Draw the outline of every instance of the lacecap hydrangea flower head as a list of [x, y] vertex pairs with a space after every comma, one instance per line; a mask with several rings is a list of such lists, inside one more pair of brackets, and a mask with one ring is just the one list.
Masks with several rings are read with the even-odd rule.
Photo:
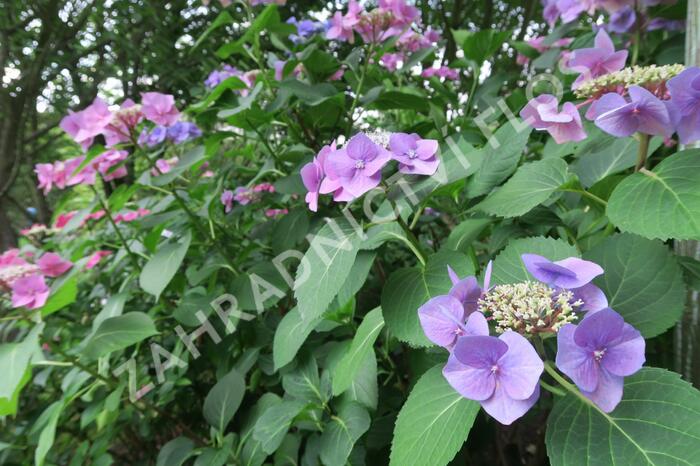
[[[539, 379], [544, 369], [543, 354], [538, 354], [530, 341], [557, 335], [559, 344], [555, 364], [579, 386], [580, 392], [607, 413], [621, 400], [623, 379], [639, 370], [644, 362], [644, 338], [618, 314], [608, 307], [608, 302], [602, 290], [591, 281], [605, 272], [595, 263], [574, 257], [553, 261], [536, 254], [524, 254], [521, 261], [533, 279], [511, 284], [491, 285], [491, 262], [486, 268], [483, 285], [479, 285], [476, 277], [459, 278], [448, 266], [452, 286], [448, 294], [432, 298], [417, 310], [422, 328], [430, 341], [447, 349], [451, 353], [442, 372], [452, 387], [464, 397], [478, 401], [487, 413], [503, 424], [510, 424], [528, 411], [539, 399]], [[490, 329], [500, 336], [490, 336]]]

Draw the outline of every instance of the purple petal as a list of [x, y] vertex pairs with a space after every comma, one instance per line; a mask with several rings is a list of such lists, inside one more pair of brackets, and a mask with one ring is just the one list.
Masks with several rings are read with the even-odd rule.
[[604, 131], [614, 136], [621, 137], [628, 137], [635, 133], [639, 127], [639, 123], [634, 112], [636, 108], [635, 103], [628, 103], [616, 109], [600, 114], [595, 120], [595, 124]]
[[478, 301], [481, 296], [482, 292], [481, 288], [479, 286], [476, 278], [472, 276], [473, 277], [467, 277], [457, 282], [449, 291], [449, 295], [454, 297], [463, 305], [466, 317], [478, 309]]
[[578, 325], [573, 338], [578, 346], [591, 350], [598, 350], [606, 348], [622, 336], [625, 323], [622, 317], [616, 312], [609, 308], [606, 308], [594, 313], [587, 313], [582, 321]]
[[343, 180], [343, 189], [355, 197], [359, 197], [379, 185], [381, 181], [381, 172], [377, 172], [376, 174], [369, 176], [365, 175], [358, 170], [355, 175], [349, 180]]
[[485, 291], [489, 290], [492, 272], [493, 265], [493, 261], [489, 261], [486, 268], [484, 276], [483, 287], [484, 291]]
[[508, 350], [508, 345], [496, 337], [486, 336], [463, 336], [458, 339], [453, 351], [453, 353], [459, 362], [469, 366], [483, 368], [491, 370], [497, 365], [498, 361]]
[[646, 134], [670, 137], [674, 130], [672, 126], [668, 110], [665, 104], [655, 96], [647, 90], [638, 86], [630, 86], [629, 91], [632, 101], [638, 104], [637, 111], [638, 127], [638, 131]]
[[402, 155], [405, 154], [416, 147], [416, 142], [420, 139], [417, 134], [393, 133], [390, 138], [389, 145], [392, 152], [398, 155]]
[[430, 341], [438, 345], [445, 347], [449, 347], [453, 345], [458, 335], [464, 334], [464, 310], [460, 302], [450, 296], [439, 296], [429, 300], [418, 309], [418, 314], [420, 322], [424, 332]]
[[381, 171], [381, 170], [391, 159], [391, 153], [384, 149], [379, 148], [376, 154], [372, 158], [365, 161], [365, 166], [363, 172], [367, 175], [373, 175]]
[[600, 288], [593, 284], [589, 283], [581, 287], [572, 289], [573, 295], [573, 300], [581, 300], [583, 304], [580, 309], [581, 311], [595, 312], [608, 307], [608, 301], [604, 293]]
[[620, 95], [616, 93], [607, 93], [602, 96], [592, 104], [586, 114], [586, 118], [593, 120], [603, 114], [619, 108], [627, 104], [627, 101]]
[[436, 154], [439, 148], [438, 140], [426, 139], [422, 139], [417, 141], [416, 146], [416, 152], [419, 159], [425, 161], [432, 160]]
[[571, 324], [567, 324], [562, 326], [557, 334], [557, 345], [556, 366], [565, 374], [573, 380], [575, 384], [581, 388], [590, 391], [595, 390], [598, 384], [598, 374], [599, 370], [591, 351], [578, 345], [575, 341], [574, 336], [578, 326]]
[[498, 380], [509, 397], [518, 400], [527, 399], [533, 392], [544, 369], [544, 365], [533, 346], [521, 335], [512, 331], [507, 331], [498, 338], [508, 345], [508, 350], [498, 362]]
[[352, 159], [357, 160], [370, 160], [374, 158], [378, 152], [379, 148], [372, 140], [363, 133], [358, 133], [349, 140], [346, 148], [348, 156]]
[[460, 280], [456, 272], [452, 269], [450, 265], [447, 265], [448, 272], [448, 276], [449, 276], [453, 285], [457, 284]]
[[474, 312], [468, 318], [464, 329], [465, 335], [480, 336], [489, 336], [489, 330], [488, 323], [484, 315], [480, 312]]
[[604, 369], [617, 376], [628, 376], [634, 374], [641, 368], [645, 361], [645, 341], [640, 332], [630, 325], [625, 323], [623, 329], [622, 334], [615, 344], [607, 347], [601, 363]]
[[475, 368], [460, 363], [457, 359], [452, 353], [443, 369], [443, 375], [450, 385], [461, 395], [466, 398], [479, 401], [488, 399], [493, 395], [496, 384], [496, 377], [489, 368]]
[[614, 45], [610, 37], [604, 29], [600, 29], [596, 35], [594, 42], [595, 48], [609, 54], [615, 52]]
[[622, 398], [624, 381], [622, 377], [611, 374], [604, 370], [601, 370], [598, 384], [595, 390], [591, 391], [586, 391], [582, 390], [581, 393], [595, 403], [599, 408], [605, 412], [612, 412]]
[[490, 415], [500, 423], [505, 425], [509, 425], [524, 415], [538, 400], [540, 393], [540, 388], [537, 384], [532, 394], [526, 400], [516, 400], [509, 397], [502, 386], [497, 386], [492, 396], [486, 400], [480, 402], [483, 409]]

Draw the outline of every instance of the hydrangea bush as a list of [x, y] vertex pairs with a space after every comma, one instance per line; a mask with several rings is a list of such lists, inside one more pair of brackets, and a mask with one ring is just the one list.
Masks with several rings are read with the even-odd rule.
[[[700, 393], [671, 369], [672, 328], [682, 315], [688, 290], [698, 288], [698, 261], [674, 254], [673, 240], [700, 240], [700, 151], [690, 147], [700, 139], [700, 70], [669, 49], [681, 34], [685, 5], [661, 2], [545, 0], [540, 11], [550, 28], [545, 35], [492, 30], [438, 30], [424, 21], [425, 11], [404, 0], [354, 1], [321, 15], [289, 17], [283, 1], [211, 2], [220, 13], [205, 35], [221, 37], [217, 66], [203, 70], [200, 98], [187, 106], [155, 88], [122, 102], [99, 98], [65, 116], [59, 126], [75, 143], [72, 156], [35, 166], [36, 181], [43, 193], [63, 199], [53, 224], [27, 227], [19, 247], [0, 254], [0, 305], [2, 326], [0, 404], [4, 432], [0, 457], [6, 464], [315, 465], [582, 464], [655, 465], [700, 464]], [[500, 73], [496, 56], [518, 65], [518, 73]], [[448, 42], [458, 46], [453, 60], [445, 53]]]

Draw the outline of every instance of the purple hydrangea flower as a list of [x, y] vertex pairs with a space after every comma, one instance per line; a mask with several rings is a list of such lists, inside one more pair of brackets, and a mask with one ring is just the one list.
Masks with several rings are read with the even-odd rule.
[[605, 132], [618, 137], [626, 137], [638, 132], [651, 135], [670, 137], [675, 130], [670, 105], [659, 99], [653, 94], [641, 86], [630, 86], [628, 90], [630, 101], [616, 93], [607, 93], [592, 105], [587, 114], [593, 117], [596, 125]]
[[647, 31], [652, 31], [662, 29], [669, 31], [679, 31], [685, 29], [685, 20], [673, 20], [662, 18], [653, 18], [647, 23], [646, 28]]
[[596, 313], [586, 315], [579, 325], [567, 324], [560, 329], [557, 336], [558, 346], [556, 365], [565, 374], [571, 378], [585, 396], [590, 399], [605, 412], [611, 412], [621, 400], [623, 389], [623, 378], [633, 374], [639, 370], [645, 361], [645, 341], [638, 331], [624, 321], [620, 315], [611, 309], [607, 308]]
[[633, 7], [628, 5], [612, 13], [607, 28], [609, 31], [619, 33], [625, 33], [631, 30], [631, 29], [635, 24], [637, 19], [635, 11]]
[[454, 345], [458, 337], [466, 335], [488, 335], [488, 325], [484, 315], [478, 312], [471, 314], [465, 323], [465, 311], [463, 305], [457, 298], [447, 295], [442, 295], [429, 300], [418, 309], [418, 314], [423, 330], [430, 341], [440, 346], [451, 349]]
[[572, 85], [572, 89], [576, 89], [584, 82], [624, 68], [628, 53], [626, 50], [615, 51], [614, 45], [606, 31], [601, 28], [596, 35], [593, 48], [586, 48], [574, 50], [568, 63], [568, 67], [573, 70], [581, 73]]
[[492, 262], [490, 261], [485, 270], [483, 287], [479, 287], [476, 277], [470, 276], [461, 280], [457, 275], [452, 268], [448, 265], [448, 273], [453, 285], [448, 294], [456, 299], [462, 304], [466, 318], [474, 312], [478, 310], [478, 301], [481, 297], [490, 287], [490, 281], [492, 270]]
[[160, 144], [165, 140], [167, 133], [168, 129], [166, 127], [158, 125], [160, 126], [155, 126], [152, 130], [144, 135], [142, 132], [143, 140], [140, 135], [139, 142], [143, 141], [147, 147], [151, 148], [156, 146]]
[[[443, 370], [443, 374], [452, 387], [465, 398], [479, 401], [483, 409], [502, 424], [509, 425], [522, 416], [533, 406], [539, 397], [539, 380], [544, 368], [544, 364], [531, 344], [522, 336], [516, 332], [508, 331], [497, 337], [488, 336], [488, 330], [484, 331], [482, 326], [480, 335], [467, 335], [459, 338]], [[470, 319], [478, 319], [479, 313], [474, 313]]]
[[402, 173], [411, 174], [432, 175], [436, 172], [440, 162], [436, 155], [438, 150], [438, 142], [435, 140], [421, 138], [417, 134], [395, 133], [390, 136], [389, 146], [392, 153], [392, 158], [399, 162], [399, 171]]
[[233, 192], [230, 190], [224, 190], [221, 196], [221, 202], [225, 207], [225, 213], [229, 213], [233, 208], [233, 204], [234, 196]]
[[677, 112], [679, 117], [676, 129], [678, 133], [681, 144], [688, 144], [700, 139], [700, 68], [696, 67], [689, 67], [673, 78], [668, 81], [667, 87], [671, 96], [670, 102]]
[[573, 103], [569, 102], [564, 103], [561, 112], [558, 111], [558, 100], [554, 95], [544, 94], [533, 99], [521, 110], [520, 115], [525, 121], [537, 130], [546, 130], [554, 139], [556, 143], [560, 144], [571, 141], [580, 141], [586, 138], [586, 133], [583, 128], [582, 122], [577, 108]]
[[379, 185], [381, 178], [381, 170], [391, 158], [391, 154], [385, 149], [376, 144], [363, 133], [353, 136], [345, 147], [335, 152], [327, 158], [325, 168], [327, 176], [336, 180], [343, 191], [354, 197], [358, 197]]
[[318, 200], [321, 184], [325, 176], [325, 172], [324, 165], [329, 154], [336, 151], [336, 142], [332, 141], [330, 145], [324, 146], [313, 160], [302, 167], [300, 172], [302, 181], [308, 192], [304, 198], [311, 211], [316, 212], [318, 208]]
[[167, 138], [175, 144], [179, 144], [198, 137], [203, 133], [201, 131], [196, 124], [189, 122], [178, 122], [167, 129]]
[[546, 258], [535, 254], [523, 254], [522, 259], [526, 268], [531, 275], [541, 282], [551, 286], [572, 291], [575, 300], [581, 300], [583, 303], [580, 309], [585, 311], [594, 312], [608, 307], [608, 302], [603, 291], [591, 282], [596, 277], [604, 273], [603, 269], [599, 265], [592, 262], [573, 257], [559, 261], [553, 262]]

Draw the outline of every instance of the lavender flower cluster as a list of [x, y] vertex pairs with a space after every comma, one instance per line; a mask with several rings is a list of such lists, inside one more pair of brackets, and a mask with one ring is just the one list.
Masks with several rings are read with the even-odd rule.
[[301, 168], [302, 180], [308, 192], [305, 199], [312, 211], [317, 211], [319, 194], [332, 194], [335, 202], [349, 202], [376, 187], [380, 184], [384, 166], [393, 159], [399, 163], [399, 172], [407, 174], [430, 175], [435, 173], [439, 165], [438, 152], [438, 141], [429, 139], [422, 139], [417, 134], [395, 133], [391, 134], [383, 133], [370, 134], [358, 133], [350, 139], [344, 147], [338, 148], [335, 142], [323, 147], [314, 159]]
[[[572, 257], [554, 262], [536, 254], [523, 254], [522, 259], [527, 270], [537, 281], [528, 281], [516, 284], [491, 285], [491, 262], [486, 269], [483, 286], [479, 286], [476, 277], [459, 278], [448, 266], [448, 272], [453, 285], [448, 294], [432, 298], [418, 309], [419, 320], [428, 339], [451, 352], [442, 373], [451, 386], [465, 398], [479, 401], [484, 410], [501, 423], [508, 425], [525, 414], [537, 401], [540, 394], [539, 381], [544, 368], [542, 357], [528, 340], [556, 334], [557, 342], [556, 366], [574, 382], [582, 393], [605, 412], [611, 412], [622, 399], [624, 377], [637, 373], [645, 361], [645, 342], [641, 334], [610, 308], [603, 292], [592, 283], [593, 278], [602, 274], [604, 270], [595, 263]], [[489, 323], [493, 324], [499, 337], [490, 335]]]

